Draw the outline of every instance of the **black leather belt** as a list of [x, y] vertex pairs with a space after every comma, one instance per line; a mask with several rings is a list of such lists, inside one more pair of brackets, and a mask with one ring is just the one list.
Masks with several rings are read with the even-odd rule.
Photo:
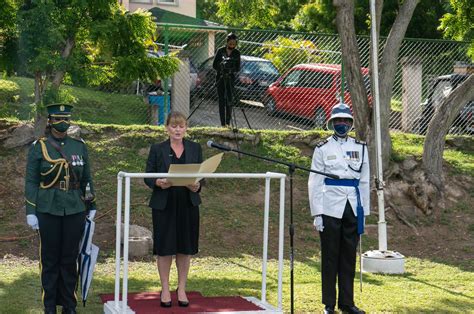
[[[53, 185], [49, 188], [54, 188], [66, 191], [66, 181], [58, 181]], [[78, 182], [70, 182], [69, 185], [69, 190], [79, 190], [80, 188], [80, 183]]]

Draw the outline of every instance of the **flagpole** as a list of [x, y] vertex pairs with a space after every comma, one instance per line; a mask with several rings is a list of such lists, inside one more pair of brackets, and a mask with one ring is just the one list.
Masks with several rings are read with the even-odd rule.
[[384, 190], [382, 152], [381, 125], [380, 112], [379, 85], [378, 60], [378, 50], [377, 21], [375, 4], [375, 0], [370, 0], [371, 28], [371, 45], [373, 92], [374, 123], [375, 133], [376, 167], [376, 176], [375, 180], [377, 193], [379, 221], [378, 222], [378, 236], [379, 250], [374, 250], [366, 252], [362, 255], [362, 271], [369, 272], [394, 273], [404, 273], [404, 256], [397, 252], [387, 250], [387, 230], [385, 218], [384, 197]]

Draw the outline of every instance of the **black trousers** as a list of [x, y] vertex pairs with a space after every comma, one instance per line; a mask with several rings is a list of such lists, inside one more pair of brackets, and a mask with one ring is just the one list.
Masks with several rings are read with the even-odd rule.
[[77, 303], [75, 292], [78, 279], [78, 266], [77, 261], [80, 241], [83, 231], [85, 223], [85, 212], [66, 216], [58, 216], [41, 213], [37, 213], [40, 230], [40, 258], [41, 280], [43, 292], [43, 299], [44, 307], [48, 309], [61, 305], [65, 308], [76, 308]]
[[353, 290], [355, 273], [356, 254], [359, 237], [357, 233], [357, 219], [353, 213], [350, 203], [347, 201], [342, 219], [332, 217], [323, 215], [324, 231], [320, 232], [322, 263], [322, 303], [328, 306], [336, 306], [336, 278], [338, 286], [338, 306], [354, 306], [354, 294]]
[[232, 107], [233, 101], [233, 78], [231, 77], [226, 78], [222, 76], [217, 82], [217, 88], [219, 103], [219, 114], [220, 118], [221, 126], [229, 125], [231, 120]]

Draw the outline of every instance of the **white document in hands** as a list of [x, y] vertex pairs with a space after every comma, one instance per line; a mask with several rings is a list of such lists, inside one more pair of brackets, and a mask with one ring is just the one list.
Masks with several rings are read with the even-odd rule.
[[[209, 158], [200, 164], [171, 164], [168, 173], [171, 174], [179, 174], [202, 173], [214, 173], [219, 165], [222, 159], [223, 153], [220, 153]], [[203, 178], [195, 177], [188, 178], [167, 178], [168, 181], [171, 182], [172, 186], [184, 186], [194, 184], [201, 180]]]

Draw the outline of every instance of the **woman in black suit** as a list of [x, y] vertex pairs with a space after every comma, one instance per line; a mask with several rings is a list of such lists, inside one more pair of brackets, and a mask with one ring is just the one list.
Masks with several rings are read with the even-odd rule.
[[[153, 190], [149, 204], [152, 209], [154, 244], [154, 253], [157, 257], [157, 264], [162, 288], [161, 297], [161, 307], [172, 307], [169, 285], [169, 277], [172, 260], [172, 256], [175, 255], [178, 274], [178, 282], [177, 293], [179, 306], [185, 307], [189, 305], [185, 290], [188, 273], [190, 265], [191, 256], [197, 254], [198, 250], [199, 228], [199, 206], [201, 202], [199, 193], [201, 188], [200, 182], [186, 186], [174, 186], [165, 178], [146, 178], [145, 183]], [[168, 140], [151, 146], [146, 167], [146, 173], [167, 173], [171, 164], [202, 163], [202, 150], [200, 144], [184, 139], [187, 128], [187, 119], [182, 113], [172, 112], [168, 115], [165, 126], [169, 136]]]

